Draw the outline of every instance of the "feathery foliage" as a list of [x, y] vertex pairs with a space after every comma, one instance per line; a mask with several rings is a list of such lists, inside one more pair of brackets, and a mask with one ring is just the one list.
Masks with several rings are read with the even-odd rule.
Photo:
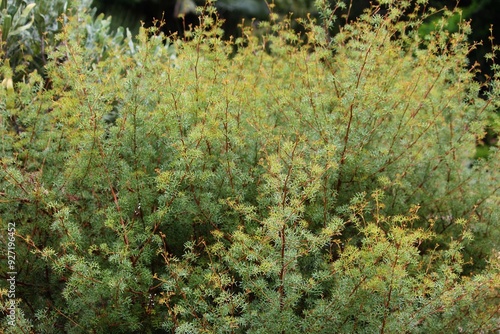
[[[258, 35], [244, 25], [241, 37], [224, 41], [213, 7], [205, 7], [201, 25], [180, 39], [161, 35], [156, 27], [140, 31], [137, 39], [116, 37], [88, 11], [70, 11], [61, 22], [61, 30], [48, 49], [45, 78], [34, 70], [0, 89], [0, 129], [1, 137], [0, 202], [1, 224], [16, 223], [17, 327], [1, 322], [5, 333], [108, 333], [165, 331], [179, 333], [393, 333], [491, 332], [499, 327], [500, 284], [499, 265], [499, 151], [492, 147], [488, 159], [473, 161], [476, 142], [482, 136], [488, 117], [499, 104], [498, 77], [491, 78], [487, 99], [478, 98], [481, 85], [474, 81], [475, 66], [467, 63], [469, 27], [465, 21], [458, 32], [448, 33], [444, 21], [424, 39], [417, 33], [425, 17], [419, 1], [382, 1], [332, 37], [328, 33], [336, 12], [327, 10], [324, 1], [316, 1], [325, 23], [302, 19], [304, 35], [291, 31], [292, 20], [261, 22]], [[5, 79], [12, 71], [3, 47], [2, 72]], [[8, 301], [6, 290], [1, 290], [0, 303], [4, 309]]]

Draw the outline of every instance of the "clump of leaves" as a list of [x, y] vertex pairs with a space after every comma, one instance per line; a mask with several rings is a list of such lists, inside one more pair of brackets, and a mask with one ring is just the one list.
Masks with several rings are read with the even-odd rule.
[[[345, 332], [458, 332], [491, 331], [498, 327], [499, 287], [498, 229], [499, 215], [499, 152], [492, 149], [488, 158], [471, 164], [477, 139], [483, 134], [488, 117], [499, 102], [496, 78], [492, 78], [486, 100], [478, 97], [482, 85], [474, 81], [475, 68], [466, 63], [468, 26], [453, 34], [438, 28], [427, 38], [419, 37], [420, 3], [385, 1], [383, 6], [375, 6], [332, 38], [325, 26], [312, 20], [300, 20], [306, 34], [299, 36], [291, 30], [291, 19], [260, 24], [258, 36], [246, 25], [239, 39], [225, 41], [213, 8], [208, 6], [199, 26], [181, 39], [159, 35], [157, 27], [141, 31], [136, 40], [103, 39], [105, 58], [86, 48], [88, 39], [79, 22], [88, 17], [83, 13], [67, 17], [46, 64], [50, 87], [35, 71], [8, 89], [2, 89], [1, 120], [2, 152], [0, 185], [2, 222], [16, 222], [19, 305], [24, 313], [18, 325], [48, 332], [151, 332], [161, 329], [177, 333], [204, 332], [262, 333]], [[334, 11], [324, 13], [324, 19], [334, 20]], [[1, 294], [2, 306], [7, 304], [6, 294]]]

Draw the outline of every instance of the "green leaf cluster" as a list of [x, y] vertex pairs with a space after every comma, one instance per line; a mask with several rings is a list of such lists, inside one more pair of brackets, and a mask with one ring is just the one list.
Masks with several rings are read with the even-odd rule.
[[[181, 38], [162, 36], [157, 26], [140, 32], [136, 39], [109, 33], [108, 20], [83, 10], [69, 9], [47, 57], [44, 78], [35, 70], [0, 88], [0, 221], [5, 232], [7, 223], [16, 223], [17, 328], [2, 321], [3, 332], [84, 333], [166, 332], [179, 333], [401, 333], [492, 332], [498, 328], [500, 275], [499, 238], [499, 152], [493, 147], [487, 159], [473, 161], [476, 142], [482, 136], [489, 117], [500, 102], [497, 77], [490, 79], [487, 99], [479, 98], [479, 90], [486, 88], [474, 80], [475, 67], [468, 64], [467, 26], [454, 34], [439, 28], [423, 39], [419, 34], [421, 19], [418, 6], [394, 1], [383, 7], [376, 6], [333, 36], [313, 19], [300, 21], [304, 34], [293, 32], [291, 19], [260, 23], [258, 35], [251, 26], [243, 26], [241, 38], [225, 41], [213, 8], [207, 8], [200, 25]], [[8, 304], [7, 289], [1, 288], [0, 305], [4, 310]], [[3, 78], [8, 78], [10, 66], [6, 55], [2, 64]], [[6, 247], [2, 248], [0, 267], [6, 273]], [[334, 21], [335, 10], [322, 15]]]

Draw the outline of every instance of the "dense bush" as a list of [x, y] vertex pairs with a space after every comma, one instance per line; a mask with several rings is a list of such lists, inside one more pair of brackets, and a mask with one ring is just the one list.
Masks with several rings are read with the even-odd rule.
[[111, 22], [110, 18], [105, 19], [103, 14], [96, 16], [96, 9], [87, 12], [89, 7], [91, 0], [72, 1], [60, 0], [27, 1], [21, 0], [10, 1], [4, 0], [1, 2], [0, 19], [1, 32], [0, 41], [3, 60], [10, 66], [4, 67], [4, 78], [10, 78], [15, 81], [19, 81], [30, 72], [36, 71], [45, 77], [45, 68], [48, 50], [58, 44], [56, 37], [61, 31], [62, 26], [66, 24], [65, 17], [80, 12], [86, 12], [81, 18], [79, 32], [82, 37], [82, 45], [94, 53], [96, 58], [104, 57], [107, 48], [122, 41], [124, 36], [124, 29], [120, 28], [110, 33]]
[[[89, 34], [82, 22], [95, 22], [91, 15], [81, 9], [68, 14], [47, 55], [46, 80], [36, 70], [0, 90], [1, 134], [0, 207], [2, 227], [7, 232], [7, 223], [16, 223], [16, 327], [2, 321], [4, 333], [160, 332], [193, 333], [402, 333], [491, 332], [499, 328], [499, 151], [492, 148], [488, 160], [473, 161], [477, 139], [482, 137], [488, 116], [499, 103], [497, 76], [490, 80], [487, 100], [477, 97], [482, 85], [474, 81], [475, 68], [465, 58], [472, 46], [467, 44], [468, 25], [463, 23], [459, 32], [450, 34], [442, 26], [422, 40], [417, 31], [423, 19], [417, 0], [415, 12], [407, 12], [407, 1], [383, 1], [384, 7], [376, 6], [332, 38], [327, 32], [335, 14], [322, 6], [323, 25], [301, 19], [305, 34], [299, 36], [290, 29], [291, 21], [260, 23], [258, 37], [246, 26], [240, 39], [224, 41], [211, 7], [187, 40], [163, 38], [156, 28], [141, 31], [136, 40], [112, 38], [103, 24], [101, 41], [88, 48]], [[0, 297], [6, 313], [9, 299], [5, 288]], [[2, 273], [7, 271], [6, 248], [2, 248]], [[3, 77], [11, 71], [7, 58], [3, 57]], [[7, 233], [1, 232], [2, 244], [7, 241]]]

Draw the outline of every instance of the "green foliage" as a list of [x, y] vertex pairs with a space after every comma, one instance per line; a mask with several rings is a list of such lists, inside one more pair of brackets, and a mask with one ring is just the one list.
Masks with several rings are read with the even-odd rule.
[[[102, 15], [95, 17], [96, 10], [89, 10], [91, 0], [73, 1], [65, 1], [61, 0], [53, 1], [44, 0], [35, 2], [31, 0], [16, 0], [9, 1], [3, 0], [0, 15], [0, 46], [2, 50], [2, 58], [7, 61], [11, 68], [13, 80], [18, 81], [35, 70], [44, 75], [45, 71], [44, 67], [47, 63], [47, 55], [52, 47], [58, 45], [57, 35], [61, 30], [63, 25], [68, 24], [67, 16], [80, 16], [82, 20], [78, 33], [84, 36], [86, 42], [81, 45], [90, 51], [96, 53], [96, 57], [104, 56], [105, 49], [119, 42], [123, 37], [123, 28], [112, 34], [109, 30], [111, 21]], [[106, 40], [112, 38], [116, 40]]]
[[[153, 332], [157, 330], [181, 333], [330, 333], [332, 328], [341, 333], [427, 333], [492, 331], [499, 327], [499, 150], [472, 165], [476, 141], [482, 137], [488, 118], [500, 102], [496, 76], [490, 81], [488, 99], [478, 98], [481, 85], [474, 81], [475, 69], [467, 64], [466, 24], [457, 34], [438, 28], [427, 39], [419, 38], [420, 16], [408, 11], [405, 2], [392, 1], [383, 12], [376, 6], [332, 37], [312, 20], [302, 20], [304, 37], [291, 31], [291, 20], [260, 24], [261, 37], [245, 26], [240, 39], [224, 41], [213, 8], [209, 7], [200, 27], [188, 33], [186, 40], [165, 38], [156, 27], [141, 31], [135, 40], [109, 34], [108, 21], [84, 11], [69, 11], [47, 57], [45, 80], [36, 70], [0, 89], [1, 150], [0, 189], [1, 223], [16, 222], [18, 319], [16, 329], [2, 322], [4, 332], [83, 333]], [[5, 310], [8, 300], [6, 290], [1, 290], [0, 303]], [[3, 61], [3, 78], [8, 78], [10, 64]], [[333, 22], [334, 10], [322, 14]]]

